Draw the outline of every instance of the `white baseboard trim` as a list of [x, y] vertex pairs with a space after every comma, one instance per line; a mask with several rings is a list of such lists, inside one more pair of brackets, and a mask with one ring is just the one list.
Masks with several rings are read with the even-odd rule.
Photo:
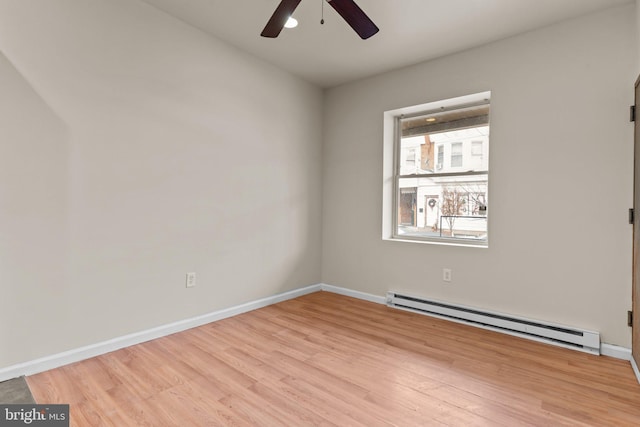
[[601, 355], [615, 358], [628, 361], [631, 360], [631, 349], [629, 348], [619, 346], [610, 344], [602, 343], [600, 350]]
[[632, 356], [631, 359], [630, 359], [633, 370], [638, 381], [640, 384], [640, 370], [634, 358]]
[[322, 284], [315, 284], [236, 306], [168, 324], [101, 342], [78, 348], [0, 369], [0, 381], [34, 374], [111, 352], [126, 347], [138, 344], [192, 328], [264, 307], [311, 293], [322, 291]]
[[321, 290], [355, 298], [381, 304], [386, 304], [386, 299], [384, 296], [380, 296], [362, 292], [321, 283]]

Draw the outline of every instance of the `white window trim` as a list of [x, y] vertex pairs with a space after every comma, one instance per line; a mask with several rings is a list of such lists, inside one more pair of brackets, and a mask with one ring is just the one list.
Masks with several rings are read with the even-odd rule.
[[491, 98], [491, 92], [487, 91], [474, 94], [392, 110], [383, 112], [383, 165], [382, 218], [382, 240], [437, 245], [483, 248], [488, 248], [488, 240], [484, 242], [416, 239], [398, 238], [394, 233], [397, 215], [395, 189], [395, 173], [397, 149], [395, 142], [397, 138], [396, 117], [403, 115], [408, 116], [418, 114], [427, 111], [441, 111], [460, 108], [484, 103]]

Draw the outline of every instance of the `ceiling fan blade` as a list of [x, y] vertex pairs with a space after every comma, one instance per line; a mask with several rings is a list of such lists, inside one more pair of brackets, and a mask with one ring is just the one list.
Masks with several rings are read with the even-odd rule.
[[282, 0], [269, 20], [261, 33], [262, 37], [276, 38], [283, 28], [288, 19], [293, 13], [301, 0]]
[[372, 21], [353, 0], [328, 0], [330, 4], [357, 33], [362, 39], [366, 39], [377, 33], [379, 29]]

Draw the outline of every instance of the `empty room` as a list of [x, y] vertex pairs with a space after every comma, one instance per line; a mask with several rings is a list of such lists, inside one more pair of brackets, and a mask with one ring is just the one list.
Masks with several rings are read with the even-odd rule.
[[640, 426], [640, 231], [634, 213], [640, 198], [640, 137], [634, 117], [640, 71], [640, 5], [633, 0], [0, 0], [0, 425], [146, 426], [522, 426]]

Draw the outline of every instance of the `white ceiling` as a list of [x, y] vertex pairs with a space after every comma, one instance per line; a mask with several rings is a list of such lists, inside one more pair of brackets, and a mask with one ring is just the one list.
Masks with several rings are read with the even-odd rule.
[[379, 33], [364, 42], [328, 4], [324, 5], [325, 25], [320, 25], [322, 0], [302, 0], [293, 16], [300, 22], [297, 28], [283, 31], [277, 39], [262, 38], [259, 34], [281, 0], [143, 0], [148, 3], [230, 44], [323, 87], [328, 87], [467, 49], [595, 11], [630, 3], [635, 0], [355, 0], [380, 29]]

